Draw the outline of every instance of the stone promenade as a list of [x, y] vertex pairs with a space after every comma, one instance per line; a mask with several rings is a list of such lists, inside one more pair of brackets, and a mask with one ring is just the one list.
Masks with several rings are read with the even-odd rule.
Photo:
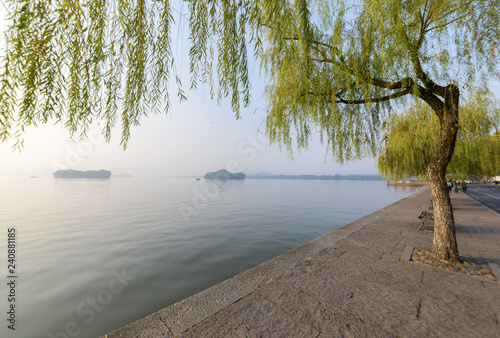
[[[500, 337], [500, 283], [483, 278], [420, 264], [410, 260], [412, 248], [432, 249], [432, 233], [418, 229], [422, 222], [417, 218], [421, 211], [429, 211], [430, 193], [426, 187], [420, 192], [343, 227], [197, 294], [109, 334], [106, 338], [127, 337], [383, 337], [423, 337], [428, 336], [451, 337]], [[451, 194], [456, 221], [460, 255], [488, 260], [493, 272], [500, 280], [500, 215], [480, 204], [462, 192]]]

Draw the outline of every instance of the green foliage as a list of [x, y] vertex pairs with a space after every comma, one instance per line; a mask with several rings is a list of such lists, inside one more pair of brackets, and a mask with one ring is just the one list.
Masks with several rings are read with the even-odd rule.
[[[424, 178], [426, 174], [426, 169], [436, 151], [439, 139], [440, 130], [438, 118], [427, 104], [417, 103], [401, 114], [390, 116], [383, 126], [384, 140], [382, 149], [378, 158], [378, 169], [386, 177], [397, 179], [413, 176]], [[447, 173], [453, 173], [455, 179], [466, 179], [474, 175], [488, 175], [492, 176], [500, 172], [500, 108], [494, 106], [494, 102], [484, 95], [473, 96], [460, 107], [460, 123], [454, 153], [447, 169]]]
[[11, 14], [4, 60], [0, 92], [2, 124], [0, 135], [4, 138], [10, 137], [12, 124], [18, 124], [13, 136], [20, 139], [24, 126], [46, 122], [50, 119], [63, 123], [72, 134], [80, 131], [84, 137], [90, 123], [95, 120], [103, 122], [103, 133], [108, 140], [119, 116], [122, 124], [122, 141], [128, 141], [131, 126], [138, 125], [139, 117], [155, 111], [167, 92], [168, 69], [171, 58], [170, 39], [170, 25], [172, 21], [169, 2], [121, 1], [114, 3], [104, 0], [80, 1], [20, 1], [7, 1]]
[[[16, 138], [18, 147], [22, 145], [22, 136], [25, 127], [54, 120], [63, 124], [71, 133], [86, 136], [90, 123], [98, 121], [107, 140], [116, 126], [121, 125], [123, 146], [127, 145], [132, 127], [138, 125], [141, 117], [151, 114], [167, 112], [170, 107], [169, 82], [175, 80], [177, 95], [181, 100], [185, 99], [184, 89], [178, 76], [171, 45], [174, 5], [170, 0], [139, 1], [123, 0], [116, 1], [102, 0], [6, 0], [10, 14], [0, 78], [0, 140]], [[246, 49], [249, 18], [256, 8], [252, 1], [224, 1], [189, 1], [192, 48], [190, 52], [192, 79], [191, 84], [194, 88], [199, 81], [208, 82], [214, 95], [213, 67], [212, 59], [217, 57], [218, 99], [231, 95], [232, 106], [238, 117], [241, 101], [246, 106], [250, 100]]]
[[[444, 109], [446, 88], [450, 85], [475, 86], [498, 73], [500, 30], [500, 0], [479, 1], [455, 0], [367, 0], [360, 2], [324, 0], [309, 1], [303, 0], [187, 0], [191, 47], [190, 52], [191, 88], [201, 83], [209, 83], [212, 96], [219, 101], [230, 96], [233, 110], [239, 118], [240, 104], [249, 105], [248, 49], [251, 45], [270, 81], [267, 91], [269, 101], [267, 127], [271, 140], [283, 144], [291, 151], [295, 138], [298, 148], [307, 147], [312, 131], [317, 129], [337, 161], [344, 162], [376, 153], [379, 127], [394, 98], [404, 104], [406, 98], [422, 98], [440, 115]], [[169, 82], [175, 82], [178, 98], [185, 99], [184, 88], [177, 76], [171, 43], [172, 30], [175, 24], [173, 18], [174, 4], [168, 0], [5, 0], [11, 14], [0, 76], [0, 139], [17, 138], [21, 143], [24, 127], [53, 120], [63, 123], [70, 132], [85, 134], [91, 122], [98, 120], [108, 141], [112, 129], [121, 124], [123, 145], [129, 140], [131, 127], [139, 124], [140, 116], [168, 111], [170, 104]]]
[[308, 30], [302, 29], [302, 14], [294, 6], [283, 3], [277, 12], [263, 14], [266, 49], [263, 55], [263, 65], [272, 80], [267, 92], [269, 99], [267, 128], [272, 140], [284, 144], [291, 150], [294, 136], [298, 147], [307, 147], [312, 129], [317, 128], [331, 151], [334, 159], [341, 162], [376, 154], [380, 122], [393, 106], [390, 102], [395, 100], [404, 105], [407, 98], [424, 100], [439, 115], [445, 110], [445, 87], [450, 84], [457, 85], [466, 90], [494, 74], [498, 74], [498, 43], [500, 39], [498, 1], [365, 1], [355, 3], [323, 0], [316, 3], [315, 16], [310, 17]]

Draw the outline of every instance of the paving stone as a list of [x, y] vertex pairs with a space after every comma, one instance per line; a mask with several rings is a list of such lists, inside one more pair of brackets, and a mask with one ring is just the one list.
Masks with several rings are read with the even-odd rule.
[[424, 249], [428, 251], [432, 251], [432, 246], [433, 234], [431, 233], [419, 230], [422, 233], [413, 234], [405, 232], [402, 237], [402, 241], [408, 245], [410, 245], [416, 248]]
[[422, 264], [421, 263], [423, 271], [422, 283], [427, 286], [430, 294], [443, 292], [452, 292], [457, 295], [463, 295], [467, 296], [474, 294], [480, 300], [486, 300], [488, 296], [484, 287], [483, 282], [485, 279], [458, 273], [452, 271], [429, 266]]
[[163, 309], [158, 312], [162, 319], [171, 330], [174, 335], [178, 335], [193, 326], [218, 312], [225, 307], [233, 303], [248, 294], [254, 291], [252, 287], [236, 279], [229, 279], [182, 301]]
[[296, 264], [294, 261], [282, 259], [281, 256], [261, 264], [253, 268], [243, 272], [235, 276], [234, 278], [242, 281], [254, 287], [255, 288], [259, 288], [294, 267]]
[[210, 337], [225, 337], [230, 334], [237, 330], [241, 324], [226, 310], [224, 309], [209, 317], [188, 330], [186, 333], [182, 334], [182, 338], [187, 338]]
[[367, 245], [360, 241], [347, 237], [347, 238], [335, 244], [334, 247], [341, 251], [344, 251], [350, 254], [355, 254], [362, 257], [370, 259], [375, 259], [379, 260], [385, 253], [381, 247]]
[[331, 246], [321, 251], [311, 258], [312, 259], [319, 262], [323, 261], [327, 261], [329, 263], [333, 260], [335, 260], [347, 252], [345, 249], [343, 250], [335, 246]]
[[[360, 279], [364, 279], [366, 275], [372, 271], [372, 263], [373, 263], [378, 261], [371, 261], [367, 258], [360, 257], [356, 255], [347, 254], [339, 258], [328, 263], [324, 262], [321, 266], [316, 269], [316, 275], [324, 280], [333, 282], [342, 280], [355, 278]], [[311, 262], [315, 263], [316, 262], [313, 258]]]
[[396, 234], [384, 233], [380, 228], [376, 228], [370, 229], [367, 228], [362, 231], [358, 231], [349, 236], [349, 240], [350, 239], [360, 246], [369, 248], [378, 252], [383, 251], [381, 252], [391, 251], [400, 243], [401, 239], [401, 234]]
[[228, 307], [227, 309], [236, 319], [249, 328], [251, 332], [260, 335], [267, 337], [318, 337], [319, 331], [293, 317], [284, 311], [279, 307], [256, 292], [245, 297]]
[[457, 299], [449, 305], [450, 309], [453, 308], [453, 311], [459, 311], [471, 317], [476, 318], [484, 322], [488, 322], [492, 324], [499, 324], [494, 312], [488, 303], [484, 302], [465, 296], [460, 296], [462, 297], [457, 297]]
[[496, 283], [488, 281], [484, 281], [483, 284], [485, 293], [485, 297], [482, 300], [489, 303], [490, 306], [494, 312], [496, 316], [497, 321], [500, 323], [500, 283]]
[[483, 289], [479, 295], [477, 292], [465, 292], [459, 287], [449, 284], [444, 284], [441, 288], [428, 289], [425, 293], [421, 293], [423, 297], [432, 299], [435, 305], [466, 314], [472, 317], [477, 318], [485, 322], [489, 322], [493, 324], [498, 324], [494, 311], [490, 305], [492, 301], [487, 298], [485, 290]]
[[480, 337], [476, 335], [470, 335], [470, 332], [464, 333], [457, 330], [450, 330], [448, 326], [443, 326], [439, 325], [439, 320], [433, 320], [429, 321], [421, 318], [418, 318], [409, 322], [405, 328], [408, 333], [403, 336], [406, 337], [446, 337], [455, 338], [476, 337]]
[[[226, 335], [225, 338], [254, 338], [258, 337], [258, 336], [252, 333], [246, 326], [242, 325], [241, 325], [234, 330]], [[204, 336], [206, 335], [201, 335]]]
[[441, 305], [433, 299], [423, 299], [420, 308], [419, 318], [426, 321], [433, 331], [439, 328], [446, 331], [449, 336], [459, 335], [467, 337], [500, 337], [500, 326], [472, 317], [467, 314], [457, 310], [457, 308], [452, 306]]
[[384, 261], [394, 262], [399, 261], [405, 246], [405, 243], [402, 241], [400, 241], [397, 246], [396, 246], [391, 250], [387, 250], [383, 255], [380, 260], [386, 262]]
[[328, 248], [309, 260], [311, 262], [318, 263], [324, 267], [327, 271], [331, 270], [332, 274], [348, 272], [349, 274], [353, 273], [358, 276], [363, 275], [371, 271], [371, 264], [378, 264], [384, 254], [373, 254], [373, 251], [369, 249], [352, 246], [352, 247], [343, 246], [339, 248], [337, 247]]
[[355, 287], [352, 298], [343, 305], [342, 309], [364, 320], [380, 327], [389, 332], [402, 337], [408, 333], [405, 328], [410, 321], [416, 320], [418, 313], [420, 301], [420, 297], [412, 293], [406, 293], [397, 291], [378, 285], [368, 282], [360, 282]]
[[366, 275], [372, 271], [369, 267], [365, 269], [363, 266], [356, 267], [351, 270], [345, 269], [346, 270], [338, 269], [334, 266], [333, 266], [328, 269], [325, 268], [318, 272], [318, 278], [321, 280], [333, 285], [344, 284], [349, 285], [354, 283], [358, 280], [362, 280], [366, 278]]
[[484, 280], [481, 282], [483, 286], [485, 291], [487, 292], [487, 296], [489, 300], [498, 302], [500, 305], [500, 283], [496, 282], [488, 281]]
[[336, 275], [332, 276], [323, 274], [324, 267], [319, 267], [316, 265], [310, 265], [316, 269], [307, 271], [307, 266], [300, 271], [291, 271], [281, 277], [279, 281], [304, 292], [325, 302], [334, 308], [342, 306], [346, 299], [350, 298], [353, 294], [348, 290], [348, 286], [355, 284], [358, 280], [354, 275], [340, 272]]
[[301, 284], [307, 283], [310, 279], [317, 278], [317, 275], [323, 267], [318, 264], [314, 264], [312, 260], [308, 260], [303, 263], [298, 265], [285, 273], [278, 278], [281, 281], [289, 282], [290, 285], [299, 288]]
[[326, 309], [319, 299], [312, 296], [300, 290], [292, 288], [287, 288], [285, 284], [277, 283], [276, 284], [267, 286], [259, 291], [260, 294], [277, 305], [291, 315], [315, 328], [319, 331], [323, 331], [322, 327], [325, 321]]
[[287, 252], [279, 256], [280, 259], [286, 260], [292, 262], [296, 265], [315, 255], [319, 252], [323, 250], [328, 247], [326, 244], [312, 241], [305, 244]]
[[370, 262], [370, 267], [372, 272], [379, 271], [383, 271], [396, 277], [414, 281], [417, 282], [421, 282], [423, 277], [423, 273], [424, 265], [413, 262], [404, 261], [390, 262], [385, 262], [383, 260]]
[[[331, 285], [325, 282], [317, 280], [312, 280], [311, 284], [307, 290], [297, 289], [289, 286], [285, 283], [278, 281], [270, 284], [258, 291], [262, 296], [286, 309], [286, 311], [293, 314], [305, 310], [309, 306], [312, 310], [321, 304], [321, 308], [328, 308], [335, 311], [339, 310], [346, 301], [352, 297], [352, 293], [348, 291], [346, 286]], [[302, 300], [296, 302], [296, 300]]]
[[394, 337], [394, 335], [377, 326], [352, 315], [348, 312], [344, 311], [338, 311], [332, 314], [330, 312], [328, 317], [325, 317], [323, 330], [319, 337], [350, 337], [354, 338], [363, 337]]
[[111, 333], [107, 334], [104, 338], [120, 338], [129, 337], [146, 338], [169, 337], [174, 337], [166, 325], [160, 320], [160, 316], [156, 313], [155, 313], [142, 319], [136, 321]]
[[427, 289], [420, 281], [420, 279], [412, 278], [405, 278], [397, 276], [386, 270], [375, 270], [375, 269], [365, 277], [363, 281], [374, 283], [383, 286], [392, 290], [401, 292], [412, 293], [425, 294]]
[[[323, 301], [304, 292], [293, 288], [288, 288], [286, 285], [278, 282], [268, 284], [258, 292], [299, 320], [313, 327], [323, 334], [327, 333], [331, 337], [335, 336], [350, 337], [359, 337], [388, 336], [388, 333], [368, 323], [364, 322], [360, 319], [347, 312], [340, 310], [341, 304], [334, 306], [328, 301]], [[340, 303], [344, 303], [353, 295], [349, 293], [338, 299], [344, 298]], [[325, 298], [332, 298], [331, 295]]]

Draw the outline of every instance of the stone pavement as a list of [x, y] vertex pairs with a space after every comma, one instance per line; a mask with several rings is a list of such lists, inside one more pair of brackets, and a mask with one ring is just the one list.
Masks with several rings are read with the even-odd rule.
[[[107, 335], [108, 338], [125, 337], [303, 337], [390, 337], [394, 336], [411, 337], [435, 336], [446, 337], [500, 337], [500, 283], [410, 261], [411, 249], [415, 247], [430, 250], [432, 246], [432, 233], [420, 230], [418, 215], [430, 206], [430, 191], [426, 188], [413, 195], [234, 277]], [[500, 215], [480, 204], [462, 192], [451, 192], [457, 227], [457, 237], [460, 255], [486, 259], [500, 280]]]

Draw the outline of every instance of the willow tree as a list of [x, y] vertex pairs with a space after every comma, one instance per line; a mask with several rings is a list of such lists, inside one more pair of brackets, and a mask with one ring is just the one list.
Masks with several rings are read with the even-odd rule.
[[[420, 102], [416, 102], [401, 114], [393, 114], [383, 124], [383, 145], [377, 160], [379, 171], [387, 177], [398, 179], [405, 177], [415, 176], [423, 178], [426, 174], [426, 169], [434, 155], [439, 141], [439, 120], [430, 107]], [[460, 122], [454, 152], [447, 169], [447, 175], [452, 175], [457, 179], [468, 179], [472, 176], [483, 175], [493, 176], [500, 172], [500, 109], [494, 106], [493, 102], [485, 97], [471, 97], [459, 107]]]
[[[298, 148], [307, 147], [311, 132], [316, 127], [336, 161], [342, 162], [376, 154], [378, 133], [382, 114], [392, 111], [393, 103], [417, 100], [429, 105], [438, 118], [440, 126], [440, 139], [435, 153], [426, 171], [433, 198], [436, 222], [433, 253], [440, 259], [458, 261], [453, 216], [448, 195], [442, 184], [447, 165], [453, 153], [459, 120], [458, 111], [460, 92], [487, 79], [498, 71], [499, 12], [500, 0], [483, 1], [449, 0], [371, 0], [350, 2], [329, 0], [191, 0], [187, 1], [191, 43], [190, 58], [193, 88], [200, 82], [209, 83], [213, 96], [219, 99], [229, 96], [237, 117], [241, 103], [248, 105], [250, 88], [247, 63], [247, 50], [250, 43], [269, 80], [267, 129], [271, 140], [293, 147], [292, 137], [296, 137]], [[114, 125], [121, 123], [122, 142], [127, 145], [130, 127], [139, 123], [140, 117], [154, 111], [167, 111], [169, 104], [168, 80], [175, 80], [179, 87], [178, 95], [184, 96], [172, 57], [171, 37], [175, 10], [169, 0], [5, 0], [10, 16], [0, 89], [0, 135], [2, 139], [22, 137], [24, 126], [54, 120], [62, 123], [73, 133], [85, 133], [90, 123], [99, 121], [108, 140]]]
[[356, 2], [350, 6], [344, 1], [318, 1], [317, 11], [309, 11], [305, 0], [267, 7], [260, 23], [264, 28], [266, 48], [263, 54], [264, 68], [270, 76], [268, 130], [272, 139], [291, 146], [291, 130], [295, 130], [299, 147], [306, 146], [312, 127], [316, 126], [332, 152], [334, 159], [341, 161], [356, 159], [376, 152], [381, 118], [385, 112], [390, 112], [395, 104], [405, 104], [416, 101], [429, 106], [436, 118], [440, 132], [436, 149], [426, 168], [426, 176], [429, 184], [433, 202], [435, 222], [433, 253], [440, 260], [459, 261], [455, 232], [454, 218], [449, 196], [444, 185], [446, 169], [453, 154], [459, 122], [459, 109], [460, 93], [470, 91], [474, 86], [486, 88], [488, 76], [498, 75], [500, 28], [499, 1], [424, 1], [377, 0]]

